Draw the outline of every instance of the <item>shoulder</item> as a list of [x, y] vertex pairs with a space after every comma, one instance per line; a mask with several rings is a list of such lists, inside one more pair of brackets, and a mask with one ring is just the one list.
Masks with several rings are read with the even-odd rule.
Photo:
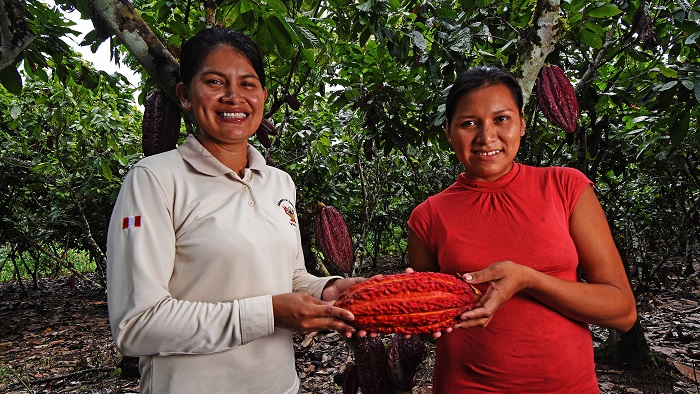
[[146, 157], [142, 159], [134, 165], [133, 170], [141, 169], [156, 173], [179, 171], [180, 166], [184, 163], [182, 157], [176, 149], [174, 149], [169, 151]]
[[579, 183], [591, 183], [587, 176], [577, 169], [569, 167], [552, 166], [544, 167], [537, 167], [521, 164], [521, 175], [529, 181], [540, 180], [547, 183], [554, 182], [558, 184]]

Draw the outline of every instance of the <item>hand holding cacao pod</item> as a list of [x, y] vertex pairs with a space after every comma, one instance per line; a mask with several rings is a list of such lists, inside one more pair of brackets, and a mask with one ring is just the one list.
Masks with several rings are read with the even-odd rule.
[[352, 314], [345, 310], [321, 301], [310, 295], [305, 293], [286, 293], [272, 296], [272, 301], [275, 326], [306, 334], [314, 331], [329, 330], [334, 330], [348, 333], [356, 330], [347, 323], [353, 319]]
[[454, 276], [435, 272], [413, 272], [375, 277], [354, 286], [344, 292], [336, 303], [337, 307], [349, 310], [356, 317], [352, 324], [356, 329], [377, 333], [422, 334], [433, 333], [453, 327], [457, 322], [456, 318], [465, 311], [472, 309], [477, 305], [480, 293], [470, 285]]

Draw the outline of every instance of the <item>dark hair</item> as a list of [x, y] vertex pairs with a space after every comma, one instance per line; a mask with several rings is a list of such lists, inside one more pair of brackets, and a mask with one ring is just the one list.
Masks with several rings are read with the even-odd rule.
[[180, 59], [180, 81], [187, 85], [191, 82], [206, 58], [215, 48], [222, 46], [229, 46], [237, 50], [248, 59], [257, 75], [262, 87], [265, 87], [265, 75], [263, 59], [258, 47], [247, 35], [231, 29], [218, 27], [211, 27], [200, 31], [188, 40], [182, 44]]
[[445, 112], [448, 126], [454, 114], [458, 100], [464, 95], [475, 89], [486, 86], [499, 85], [503, 85], [509, 88], [520, 111], [523, 110], [524, 103], [522, 90], [515, 76], [507, 70], [501, 68], [490, 66], [476, 66], [461, 74], [455, 81], [450, 89], [446, 99], [446, 108]]

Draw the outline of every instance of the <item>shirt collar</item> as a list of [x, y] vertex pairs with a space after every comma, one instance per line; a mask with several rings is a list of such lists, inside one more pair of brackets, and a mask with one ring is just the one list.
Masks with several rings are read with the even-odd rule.
[[[233, 171], [224, 165], [217, 159], [190, 133], [184, 143], [177, 148], [183, 159], [199, 172], [211, 176], [219, 176], [232, 173]], [[265, 175], [270, 174], [265, 159], [262, 154], [249, 144], [247, 146], [247, 155], [248, 161], [247, 168]]]

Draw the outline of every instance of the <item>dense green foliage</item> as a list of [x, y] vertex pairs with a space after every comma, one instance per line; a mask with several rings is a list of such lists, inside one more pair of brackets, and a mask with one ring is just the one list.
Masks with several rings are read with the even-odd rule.
[[[310, 222], [315, 200], [336, 206], [347, 216], [359, 257], [405, 252], [405, 223], [414, 205], [450, 184], [461, 170], [448, 151], [443, 134], [443, 94], [459, 72], [475, 64], [493, 64], [508, 68], [527, 79], [521, 65], [531, 49], [549, 45], [553, 46], [546, 62], [560, 65], [574, 83], [581, 108], [579, 128], [569, 135], [549, 124], [537, 108], [535, 96], [527, 97], [528, 130], [518, 160], [533, 165], [563, 165], [579, 168], [594, 181], [623, 254], [640, 283], [651, 284], [658, 270], [685, 270], [698, 252], [698, 201], [700, 197], [700, 136], [697, 126], [700, 113], [700, 6], [686, 1], [562, 1], [556, 38], [546, 42], [533, 31], [533, 21], [552, 1], [460, 1], [370, 0], [360, 3], [342, 0], [288, 1], [221, 0], [208, 12], [215, 22], [247, 32], [261, 45], [268, 65], [270, 99], [267, 113], [282, 132], [265, 154], [294, 177], [299, 189], [298, 211], [304, 223]], [[64, 137], [90, 152], [80, 152], [67, 142], [50, 149], [33, 145], [35, 140], [46, 141], [52, 132], [31, 116], [10, 116], [16, 97], [3, 91], [3, 130], [22, 130], [8, 134], [6, 144], [21, 144], [27, 148], [3, 151], [3, 183], [27, 185], [20, 194], [3, 195], [3, 204], [12, 204], [16, 216], [3, 214], [2, 243], [25, 253], [37, 249], [32, 243], [16, 243], [17, 235], [5, 235], [7, 223], [32, 220], [23, 231], [42, 244], [58, 245], [68, 241], [59, 237], [39, 238], [47, 232], [82, 240], [91, 234], [102, 249], [108, 208], [119, 178], [137, 156], [138, 115], [128, 108], [113, 109], [115, 105], [130, 105], [123, 88], [96, 88], [106, 77], [84, 69], [93, 78], [79, 97], [53, 104], [64, 109], [78, 107], [69, 115], [84, 118], [80, 127], [63, 126]], [[15, 67], [27, 77], [19, 102], [32, 107], [31, 89], [78, 89], [72, 74], [82, 69], [65, 60], [66, 49], [52, 43], [69, 32], [69, 24], [60, 18], [61, 11], [77, 8], [86, 20], [90, 14], [87, 0], [57, 0], [59, 8], [49, 9], [39, 0], [27, 1], [27, 19], [37, 38], [20, 56]], [[172, 49], [207, 24], [205, 1], [133, 0], [134, 7], [153, 32]], [[144, 93], [155, 83], [117, 38], [97, 29], [86, 37], [84, 45], [110, 45], [113, 55], [144, 75]], [[102, 120], [114, 137], [94, 138], [95, 114], [115, 114]], [[81, 220], [61, 220], [77, 205], [96, 217], [88, 218], [89, 228]], [[289, 93], [301, 99], [301, 110], [293, 111], [283, 100]], [[39, 214], [32, 191], [51, 200]], [[2, 78], [3, 85], [17, 94], [17, 78]], [[21, 167], [16, 162], [29, 159], [49, 165]], [[89, 195], [100, 204], [89, 206], [81, 202]], [[108, 100], [99, 99], [99, 90], [112, 92]], [[36, 111], [45, 118], [49, 111]], [[12, 74], [8, 67], [0, 75]]]
[[[104, 268], [104, 246], [106, 238], [106, 227], [117, 192], [128, 165], [140, 156], [140, 124], [141, 114], [133, 104], [133, 89], [127, 87], [124, 78], [90, 70], [78, 59], [73, 59], [64, 76], [49, 72], [26, 79], [20, 95], [16, 96], [0, 89], [0, 113], [3, 120], [0, 132], [0, 171], [2, 215], [0, 224], [3, 258], [0, 264], [6, 268], [5, 272], [24, 272], [34, 276], [76, 270], [76, 262], [85, 267]], [[94, 73], [89, 86], [75, 82], [83, 78], [82, 72]]]

